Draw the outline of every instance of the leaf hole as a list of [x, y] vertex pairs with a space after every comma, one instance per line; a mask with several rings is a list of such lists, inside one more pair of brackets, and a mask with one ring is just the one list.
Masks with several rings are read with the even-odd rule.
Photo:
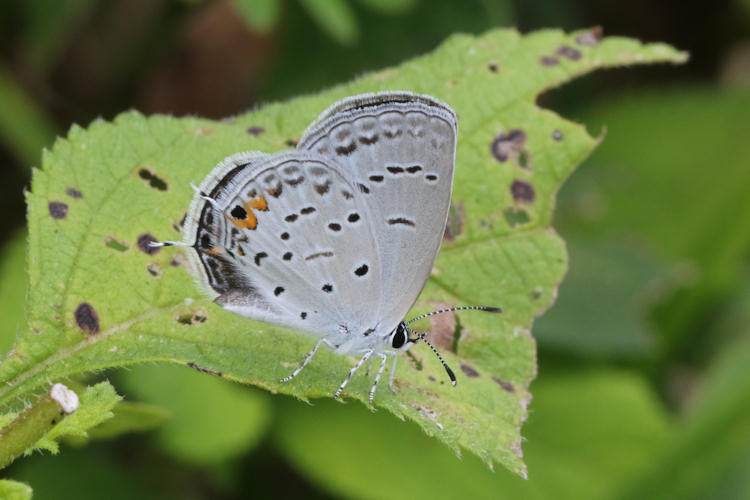
[[207, 315], [201, 311], [195, 312], [189, 312], [178, 315], [174, 320], [179, 323], [187, 326], [191, 326], [196, 324], [205, 323], [207, 320]]
[[152, 277], [156, 278], [160, 277], [163, 273], [163, 269], [162, 266], [157, 263], [152, 262], [147, 264], [146, 268], [148, 272]]
[[530, 221], [530, 217], [526, 211], [522, 209], [518, 209], [511, 207], [506, 209], [502, 212], [508, 225], [514, 228], [521, 225], [526, 224]]
[[105, 246], [119, 252], [123, 252], [129, 249], [128, 245], [124, 242], [118, 240], [111, 236], [107, 236], [104, 241]]

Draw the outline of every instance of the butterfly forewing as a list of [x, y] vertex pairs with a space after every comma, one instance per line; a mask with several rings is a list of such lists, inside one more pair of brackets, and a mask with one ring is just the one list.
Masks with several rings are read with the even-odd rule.
[[457, 133], [456, 115], [448, 106], [431, 97], [402, 92], [389, 93], [358, 96], [343, 100], [329, 108], [306, 130], [297, 149], [312, 151], [341, 165], [351, 175], [353, 183], [362, 195], [372, 217], [370, 224], [378, 243], [382, 268], [382, 291], [377, 300], [378, 318], [392, 329], [400, 322], [416, 300], [431, 271], [441, 242], [448, 213], [452, 187]]
[[327, 338], [339, 345], [377, 325], [377, 313], [367, 299], [382, 296], [382, 269], [376, 237], [368, 222], [371, 216], [363, 194], [349, 178], [349, 174], [328, 159], [307, 152], [289, 152], [273, 155], [241, 154], [228, 158], [204, 181], [191, 206], [185, 230], [186, 239], [195, 237], [196, 263], [204, 283], [217, 295], [216, 302], [226, 309], [250, 318], [298, 328]]

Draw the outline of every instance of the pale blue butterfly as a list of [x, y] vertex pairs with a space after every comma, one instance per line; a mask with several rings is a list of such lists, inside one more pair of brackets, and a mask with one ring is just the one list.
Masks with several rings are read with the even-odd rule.
[[386, 92], [349, 97], [334, 104], [309, 126], [294, 150], [271, 155], [255, 152], [238, 153], [222, 161], [202, 182], [189, 208], [183, 232], [184, 242], [156, 243], [191, 247], [190, 258], [201, 282], [222, 308], [252, 319], [289, 327], [320, 339], [295, 371], [280, 382], [286, 382], [297, 376], [323, 344], [342, 355], [362, 354], [333, 396], [338, 398], [356, 371], [374, 356], [381, 361], [369, 394], [371, 404], [389, 355], [393, 358], [388, 387], [392, 390], [398, 352], [406, 351], [420, 339], [427, 343], [442, 363], [455, 386], [456, 376], [424, 335], [408, 328], [411, 322], [438, 313], [468, 309], [502, 312], [495, 307], [457, 307], [428, 313], [408, 321], [403, 320], [423, 288], [435, 262], [445, 228], [451, 196], [457, 137], [457, 116], [449, 106], [432, 97], [405, 92]]

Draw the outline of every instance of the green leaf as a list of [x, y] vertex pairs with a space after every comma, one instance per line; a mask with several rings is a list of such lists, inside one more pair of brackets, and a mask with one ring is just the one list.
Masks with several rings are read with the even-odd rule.
[[328, 35], [342, 45], [349, 45], [355, 42], [359, 33], [356, 19], [352, 10], [346, 0], [328, 0], [323, 2], [316, 0], [299, 0], [300, 3], [318, 26]]
[[670, 436], [670, 423], [656, 396], [644, 378], [628, 372], [612, 370], [585, 370], [578, 373], [548, 371], [535, 382], [534, 411], [526, 426], [525, 456], [530, 468], [530, 478], [527, 482], [504, 472], [493, 473], [477, 458], [468, 455], [459, 461], [446, 449], [427, 437], [415, 426], [396, 421], [381, 414], [372, 415], [358, 407], [341, 408], [333, 403], [320, 403], [312, 407], [295, 402], [282, 402], [273, 441], [296, 469], [335, 496], [344, 498], [433, 499], [568, 499], [575, 500], [610, 498], [644, 467]]
[[280, 0], [234, 0], [234, 5], [244, 21], [251, 30], [260, 33], [265, 33], [271, 30], [277, 24], [281, 8], [281, 4]]
[[0, 498], [7, 500], [30, 500], [32, 497], [32, 490], [30, 486], [16, 481], [5, 479], [0, 479]]
[[[529, 333], [533, 320], [550, 305], [566, 267], [564, 244], [550, 227], [555, 194], [560, 184], [597, 143], [581, 127], [535, 105], [538, 93], [599, 67], [684, 60], [686, 56], [662, 44], [643, 45], [627, 38], [608, 38], [600, 42], [593, 32], [540, 31], [523, 37], [513, 30], [495, 30], [481, 36], [454, 36], [431, 54], [317, 95], [275, 105], [223, 122], [125, 113], [110, 124], [98, 120], [86, 130], [76, 127], [44, 157], [43, 169], [35, 171], [29, 196], [29, 330], [0, 368], [0, 403], [9, 402], [52, 378], [143, 361], [167, 361], [186, 364], [224, 377], [302, 398], [330, 396], [355, 360], [325, 351], [294, 382], [279, 384], [313, 345], [315, 339], [229, 314], [202, 297], [183, 268], [184, 250], [171, 248], [155, 251], [143, 243], [153, 236], [161, 240], [179, 238], [179, 225], [192, 195], [189, 182], [199, 182], [223, 157], [241, 150], [279, 151], [286, 148], [323, 109], [340, 98], [357, 93], [389, 89], [404, 89], [431, 94], [455, 107], [460, 123], [450, 240], [445, 242], [417, 308], [420, 312], [444, 303], [502, 305], [506, 312], [501, 316], [468, 312], [458, 318], [462, 336], [455, 354], [443, 351], [460, 376], [457, 389], [445, 383], [441, 365], [424, 345], [411, 350], [397, 370], [397, 396], [381, 389], [375, 405], [414, 421], [454, 449], [467, 448], [487, 462], [498, 462], [519, 474], [526, 473], [520, 454], [520, 425], [526, 417], [528, 386], [536, 371], [534, 342]], [[507, 158], [500, 162], [489, 149], [499, 134], [518, 129], [525, 140], [504, 149]], [[365, 402], [370, 382], [358, 375], [344, 395]], [[526, 199], [514, 200], [509, 186], [518, 181]], [[524, 224], [507, 214], [525, 214]]]
[[169, 366], [141, 365], [121, 375], [125, 388], [140, 399], [157, 404], [171, 411], [174, 417], [157, 430], [157, 437], [164, 450], [181, 460], [199, 464], [217, 464], [240, 455], [257, 444], [264, 435], [271, 421], [272, 409], [268, 396], [222, 379], [179, 367]]
[[79, 406], [77, 410], [68, 415], [35, 445], [33, 449], [44, 449], [56, 454], [59, 450], [58, 440], [63, 437], [86, 438], [88, 430], [95, 427], [113, 416], [112, 410], [121, 398], [115, 392], [114, 388], [107, 382], [102, 382], [87, 388], [79, 396]]

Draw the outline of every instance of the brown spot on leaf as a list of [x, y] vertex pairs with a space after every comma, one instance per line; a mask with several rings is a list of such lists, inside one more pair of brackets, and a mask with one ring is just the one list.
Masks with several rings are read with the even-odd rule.
[[557, 49], [556, 53], [561, 56], [571, 60], [579, 60], [582, 56], [581, 52], [573, 47], [567, 46], [561, 46]]
[[488, 70], [492, 73], [498, 73], [499, 71], [499, 63], [492, 61], [487, 66]]
[[96, 335], [100, 330], [99, 317], [95, 310], [89, 303], [84, 302], [79, 304], [74, 313], [77, 326], [87, 335]]
[[601, 26], [597, 26], [589, 31], [581, 34], [576, 37], [576, 41], [579, 45], [588, 46], [598, 46], [602, 39], [603, 35], [603, 30]]
[[194, 134], [197, 136], [210, 136], [214, 134], [214, 129], [210, 127], [199, 127], [195, 129], [194, 130]]
[[496, 376], [492, 376], [492, 380], [499, 384], [502, 388], [504, 390], [510, 393], [514, 393], [515, 389], [512, 383], [503, 380]]
[[203, 367], [192, 362], [187, 362], [187, 366], [192, 368], [202, 373], [212, 374], [213, 375], [221, 377], [224, 376], [222, 372]]
[[528, 183], [528, 182], [516, 179], [513, 182], [510, 187], [511, 193], [515, 201], [520, 202], [526, 202], [530, 203], [534, 201], [535, 197], [535, 191], [532, 184]]
[[552, 136], [552, 137], [555, 141], [559, 141], [563, 139], [564, 135], [563, 136], [563, 132], [557, 129], [553, 131]]
[[48, 203], [49, 212], [52, 218], [60, 220], [66, 218], [68, 213], [68, 206], [65, 202], [53, 201]]
[[72, 187], [70, 187], [66, 189], [66, 194], [72, 198], [77, 199], [81, 199], [83, 196], [81, 192], [77, 189]]
[[552, 56], [542, 56], [540, 59], [540, 63], [544, 66], [554, 66], [558, 64], [559, 64], [559, 60], [556, 57]]
[[525, 132], [519, 129], [514, 129], [504, 133], [499, 133], [493, 140], [490, 146], [490, 152], [497, 161], [505, 163], [511, 155], [515, 155], [520, 151], [522, 151], [526, 140], [526, 136]]
[[[430, 330], [428, 338], [431, 343], [442, 350], [453, 351], [454, 345], [454, 337], [457, 326], [456, 315], [452, 312], [441, 313], [429, 317], [430, 326]], [[449, 304], [442, 304], [436, 308], [441, 309], [449, 307]]]
[[466, 364], [461, 364], [461, 369], [465, 375], [466, 375], [471, 378], [475, 378], [479, 377], [479, 374], [475, 369], [470, 366]]
[[154, 247], [150, 245], [151, 242], [155, 242], [157, 241], [155, 237], [148, 233], [146, 233], [138, 237], [137, 244], [138, 248], [144, 253], [148, 255], [153, 255], [157, 253], [161, 250], [161, 247]]
[[293, 148], [297, 146], [298, 142], [298, 140], [293, 139], [289, 138], [291, 139], [287, 139], [284, 143], [287, 147], [291, 147]]
[[258, 136], [264, 133], [265, 133], [265, 129], [263, 127], [257, 126], [251, 126], [246, 129], [246, 132], [250, 135], [254, 136]]
[[155, 173], [151, 170], [145, 167], [138, 168], [138, 176], [146, 182], [148, 186], [159, 191], [166, 191], [168, 187], [167, 183]]
[[461, 234], [464, 220], [466, 216], [463, 202], [457, 202], [455, 203], [451, 203], [444, 233], [444, 239], [451, 241], [453, 240]]

